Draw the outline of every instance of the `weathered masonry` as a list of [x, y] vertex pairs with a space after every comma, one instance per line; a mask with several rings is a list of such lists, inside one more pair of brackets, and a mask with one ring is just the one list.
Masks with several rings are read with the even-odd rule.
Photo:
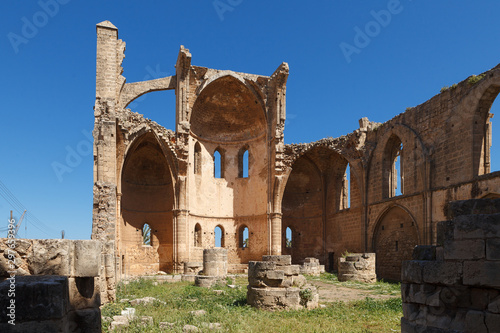
[[[107, 21], [97, 25], [97, 65], [94, 139], [95, 143], [93, 237], [108, 243], [104, 256], [113, 258], [116, 269], [103, 271], [101, 279], [111, 281], [124, 275], [137, 275], [159, 271], [182, 272], [185, 263], [202, 262], [203, 249], [221, 246], [228, 250], [228, 272], [242, 270], [250, 260], [259, 261], [263, 255], [291, 255], [293, 264], [298, 264], [308, 257], [315, 257], [330, 270], [336, 269], [336, 261], [343, 252], [375, 252], [378, 278], [400, 279], [401, 261], [411, 259], [412, 248], [418, 244], [436, 244], [436, 222], [446, 220], [445, 206], [452, 200], [500, 196], [500, 173], [490, 173], [491, 117], [489, 110], [500, 89], [500, 68], [496, 67], [479, 76], [474, 76], [382, 124], [361, 119], [359, 129], [345, 136], [325, 139], [313, 143], [284, 145], [288, 65], [283, 62], [271, 76], [246, 74], [191, 65], [190, 51], [181, 46], [175, 68], [176, 75], [143, 82], [127, 83], [121, 66], [126, 44], [118, 38], [118, 29]], [[176, 98], [176, 127], [174, 132], [126, 108], [134, 100], [147, 92], [174, 89]]]

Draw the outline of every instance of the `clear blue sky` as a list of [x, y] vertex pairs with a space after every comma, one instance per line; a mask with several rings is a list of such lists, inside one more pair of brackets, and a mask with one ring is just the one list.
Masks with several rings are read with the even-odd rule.
[[[494, 0], [474, 1], [385, 1], [344, 0], [308, 2], [291, 0], [287, 1], [225, 0], [215, 1], [161, 1], [59, 0], [59, 9], [52, 6], [55, 0], [27, 1], [3, 0], [0, 5], [0, 52], [2, 112], [0, 180], [29, 211], [27, 236], [31, 238], [59, 237], [62, 229], [70, 239], [88, 239], [91, 233], [92, 201], [92, 155], [88, 153], [89, 141], [86, 136], [93, 128], [93, 107], [95, 96], [95, 24], [108, 19], [119, 28], [119, 37], [127, 43], [124, 77], [130, 82], [175, 74], [174, 67], [180, 44], [190, 49], [194, 65], [269, 75], [285, 60], [290, 66], [287, 99], [286, 142], [311, 142], [329, 136], [336, 137], [356, 130], [359, 119], [365, 116], [374, 121], [383, 122], [439, 93], [440, 89], [496, 66], [500, 61], [500, 2]], [[170, 129], [174, 129], [174, 95], [171, 91], [150, 94], [134, 104], [134, 109]], [[54, 162], [67, 166], [68, 149], [78, 153], [71, 161], [70, 171], [58, 178], [53, 168]], [[0, 196], [0, 213], [6, 226], [11, 205]], [[358, 49], [346, 57], [340, 46], [348, 44]], [[381, 15], [377, 24], [373, 13], [392, 9], [391, 17]], [[370, 40], [355, 39], [358, 30], [371, 34]], [[500, 123], [494, 117], [494, 128]]]

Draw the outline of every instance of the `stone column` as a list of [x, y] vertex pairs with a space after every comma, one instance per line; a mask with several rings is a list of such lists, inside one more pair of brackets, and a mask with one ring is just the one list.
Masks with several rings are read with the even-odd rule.
[[175, 209], [173, 210], [174, 216], [174, 256], [174, 263], [173, 268], [175, 273], [182, 273], [184, 269], [184, 263], [188, 261], [188, 249], [187, 238], [188, 210]]
[[176, 199], [178, 208], [173, 210], [174, 216], [174, 272], [182, 273], [184, 269], [184, 263], [189, 261], [189, 257], [188, 228], [189, 215], [187, 195], [187, 176], [179, 176], [177, 179], [176, 189], [177, 195]]
[[228, 260], [227, 249], [223, 248], [216, 248], [214, 249], [204, 249], [203, 254], [203, 273], [205, 276], [209, 276], [226, 277], [227, 273]]
[[282, 214], [280, 213], [272, 213], [271, 216], [271, 239], [272, 243], [271, 248], [271, 254], [274, 255], [281, 255], [282, 243]]

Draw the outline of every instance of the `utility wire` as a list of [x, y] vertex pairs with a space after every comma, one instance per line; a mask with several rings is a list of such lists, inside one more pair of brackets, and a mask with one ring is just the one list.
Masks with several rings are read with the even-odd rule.
[[[20, 215], [24, 210], [28, 210], [25, 207], [4, 184], [0, 180], [0, 194]], [[24, 217], [29, 219], [31, 221], [31, 225], [47, 236], [51, 236], [46, 230], [54, 232], [53, 229], [42, 222], [32, 213], [28, 212], [27, 216]], [[0, 232], [5, 231], [2, 229], [0, 229]]]
[[[0, 180], [0, 189], [2, 189], [3, 188], [5, 193], [10, 196], [21, 210], [22, 211], [27, 210], [25, 206], [19, 201], [5, 185]], [[35, 215], [30, 212], [27, 213], [32, 217], [30, 218], [43, 227], [47, 229], [52, 229], [52, 231], [54, 231], [53, 229], [46, 225], [38, 219]]]
[[[18, 205], [16, 206], [22, 210], [22, 211], [27, 210], [25, 206], [19, 201], [5, 185], [0, 180], [0, 191], [3, 187], [4, 193], [5, 193]], [[46, 225], [39, 220], [34, 214], [30, 213], [29, 214], [31, 215], [32, 219], [46, 228], [51, 229], [51, 228]]]

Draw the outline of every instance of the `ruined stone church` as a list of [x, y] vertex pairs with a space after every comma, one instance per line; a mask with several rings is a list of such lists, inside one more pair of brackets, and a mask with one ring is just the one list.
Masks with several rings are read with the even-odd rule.
[[[106, 245], [104, 278], [112, 283], [123, 276], [182, 271], [186, 263], [201, 262], [203, 249], [218, 246], [228, 248], [229, 272], [243, 271], [250, 260], [261, 260], [263, 254], [291, 254], [294, 263], [299, 263], [307, 257], [315, 257], [331, 271], [336, 269], [337, 258], [345, 252], [375, 252], [378, 278], [399, 280], [402, 261], [410, 259], [414, 245], [436, 243], [436, 224], [447, 219], [447, 202], [454, 200], [500, 196], [500, 173], [490, 173], [491, 119], [490, 107], [500, 90], [500, 68], [496, 67], [478, 76], [472, 76], [383, 124], [361, 119], [357, 130], [338, 138], [329, 138], [306, 144], [285, 144], [286, 86], [289, 70], [285, 62], [268, 77], [192, 65], [190, 51], [180, 46], [175, 75], [148, 81], [128, 83], [123, 75], [124, 42], [118, 38], [118, 29], [108, 21], [97, 24], [97, 48], [94, 144], [94, 199], [92, 238], [104, 241]], [[176, 129], [167, 129], [126, 107], [133, 101], [148, 92], [174, 89], [176, 97]]]

